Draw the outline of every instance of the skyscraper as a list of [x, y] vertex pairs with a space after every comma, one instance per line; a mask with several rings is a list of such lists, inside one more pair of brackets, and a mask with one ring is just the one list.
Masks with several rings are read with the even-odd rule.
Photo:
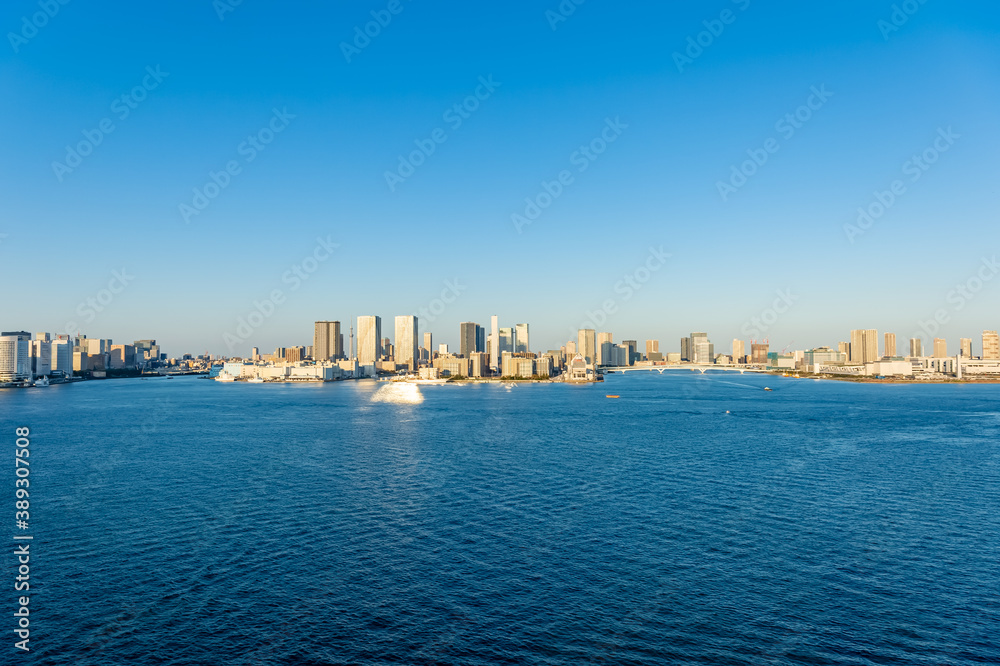
[[499, 354], [502, 359], [503, 352], [509, 352], [513, 353], [514, 349], [514, 330], [511, 326], [505, 328], [501, 328], [499, 334]]
[[919, 338], [910, 338], [910, 357], [918, 358], [923, 356], [922, 349], [922, 340]]
[[894, 333], [884, 333], [884, 357], [896, 357], [896, 337]]
[[379, 360], [381, 343], [381, 318], [377, 316], [358, 316], [357, 321], [357, 359], [360, 365], [373, 365]]
[[714, 363], [714, 345], [709, 341], [706, 333], [693, 332], [689, 337], [681, 339], [681, 360], [690, 362], [701, 363]]
[[745, 341], [738, 339], [734, 339], [732, 345], [732, 357], [733, 363], [740, 363], [742, 358], [745, 356]]
[[423, 335], [423, 345], [425, 350], [427, 350], [428, 360], [431, 360], [433, 357], [433, 349], [432, 332], [425, 332]]
[[339, 321], [318, 321], [314, 323], [313, 358], [317, 361], [325, 361], [333, 358], [338, 359], [343, 356], [342, 339]]
[[[595, 349], [597, 360], [597, 365], [602, 366], [607, 365], [611, 365], [611, 361], [608, 357], [610, 354], [610, 350], [613, 345], [613, 335], [609, 332], [598, 332], [596, 335], [596, 342]], [[607, 347], [603, 346], [607, 343]]]
[[578, 332], [577, 353], [583, 356], [588, 364], [596, 364], [596, 334], [594, 329], [580, 329]]
[[971, 338], [960, 338], [960, 355], [964, 358], [968, 359], [972, 357], [972, 342]]
[[646, 350], [646, 357], [648, 358], [650, 354], [655, 352], [659, 352], [658, 340], [646, 340], [645, 344]]
[[854, 364], [860, 364], [873, 363], [879, 360], [878, 349], [877, 331], [875, 329], [851, 330], [850, 354], [849, 363]]
[[993, 330], [984, 330], [982, 334], [982, 346], [983, 348], [982, 359], [1000, 359], [1000, 338], [997, 331]]
[[491, 369], [494, 374], [500, 371], [500, 361], [501, 355], [499, 351], [499, 340], [498, 315], [491, 315], [491, 328], [490, 339], [488, 344], [489, 348], [490, 359], [489, 363]]
[[933, 356], [936, 358], [947, 358], [947, 347], [946, 340], [942, 338], [934, 338], [933, 345]]
[[472, 322], [462, 322], [460, 325], [460, 354], [465, 358], [471, 358], [471, 354], [480, 350], [478, 346], [480, 335], [482, 328], [479, 324]]
[[0, 335], [0, 382], [11, 382], [31, 379], [30, 372], [31, 357], [30, 352], [30, 334], [26, 335], [13, 334], [9, 335]]
[[629, 348], [628, 357], [628, 365], [633, 365], [636, 361], [637, 351], [638, 345], [636, 340], [625, 340], [621, 343]]
[[416, 316], [412, 315], [395, 316], [395, 354], [394, 359], [397, 364], [406, 364], [411, 370], [415, 370], [418, 358], [418, 321]]
[[525, 353], [530, 351], [529, 336], [529, 328], [527, 323], [523, 323], [515, 325], [515, 352], [520, 352]]

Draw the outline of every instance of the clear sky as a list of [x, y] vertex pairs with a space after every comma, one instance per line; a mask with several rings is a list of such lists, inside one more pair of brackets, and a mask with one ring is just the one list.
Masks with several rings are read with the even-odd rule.
[[[459, 321], [530, 323], [533, 350], [555, 348], [589, 319], [617, 340], [657, 338], [668, 352], [690, 331], [707, 331], [721, 352], [735, 336], [769, 338], [773, 347], [835, 344], [855, 328], [876, 328], [908, 339], [937, 313], [953, 354], [959, 339], [1000, 327], [1000, 277], [989, 261], [999, 254], [1000, 8], [995, 2], [889, 2], [767, 3], [757, 0], [674, 3], [549, 2], [469, 3], [410, 0], [342, 3], [205, 0], [158, 3], [11, 0], [0, 9], [0, 117], [2, 121], [0, 251], [6, 277], [0, 309], [2, 329], [62, 332], [73, 324], [91, 337], [156, 338], [167, 353], [229, 353], [225, 334], [238, 338], [235, 352], [311, 343], [312, 321], [378, 313], [390, 338], [393, 315], [427, 312], [418, 325], [441, 342], [458, 343]], [[237, 325], [277, 289], [280, 303], [250, 331]], [[860, 206], [878, 213], [882, 213], [858, 224]]]

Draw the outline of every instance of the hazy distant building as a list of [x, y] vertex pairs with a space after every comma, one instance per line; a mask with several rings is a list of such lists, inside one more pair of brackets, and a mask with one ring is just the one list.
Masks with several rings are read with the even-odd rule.
[[496, 374], [500, 368], [499, 339], [498, 315], [491, 315], [491, 331], [487, 345], [488, 347], [487, 352], [489, 353], [491, 370]]
[[502, 357], [504, 352], [514, 353], [514, 329], [511, 327], [500, 328], [499, 335], [499, 348], [498, 350], [502, 361]]
[[597, 332], [595, 348], [597, 361], [595, 362], [599, 366], [603, 366], [614, 365], [610, 357], [611, 353], [609, 350], [613, 347], [613, 335], [609, 332]]
[[580, 329], [578, 332], [577, 353], [583, 356], [587, 365], [594, 365], [596, 362], [596, 334], [594, 329]]
[[628, 346], [629, 350], [629, 356], [628, 365], [634, 365], [637, 360], [640, 360], [637, 358], [638, 350], [638, 345], [636, 340], [624, 340], [621, 344]]
[[652, 353], [659, 353], [659, 345], [658, 340], [646, 340], [645, 343], [646, 350], [645, 351], [646, 358], [649, 359], [649, 355]]
[[425, 332], [423, 335], [423, 340], [424, 342], [423, 347], [427, 352], [429, 357], [433, 356], [432, 332]]
[[877, 330], [873, 329], [857, 329], [851, 331], [851, 337], [849, 359], [849, 364], [860, 364], [873, 363], [879, 360], [878, 347]]
[[416, 316], [412, 315], [395, 316], [395, 349], [394, 359], [396, 364], [407, 365], [410, 370], [415, 370], [418, 358], [418, 321]]
[[752, 340], [751, 343], [751, 364], [765, 364], [768, 362], [769, 344], [768, 342], [758, 343]]
[[343, 355], [343, 344], [339, 321], [319, 321], [314, 323], [314, 333], [312, 351], [313, 358], [318, 361], [325, 361], [331, 359], [340, 359]]
[[910, 338], [910, 357], [914, 358], [918, 358], [923, 357], [922, 344], [922, 340], [919, 338]]
[[381, 334], [381, 318], [377, 316], [358, 316], [357, 321], [357, 358], [360, 366], [373, 365], [380, 360]]
[[734, 339], [732, 343], [732, 359], [733, 363], [741, 363], [744, 361], [745, 353], [745, 341], [738, 339]]
[[971, 338], [960, 338], [960, 355], [964, 358], [969, 360], [972, 356], [972, 342]]
[[696, 363], [714, 363], [715, 356], [714, 349], [714, 345], [709, 341], [706, 333], [691, 333], [690, 336], [681, 339], [681, 360]]
[[530, 351], [529, 334], [529, 327], [527, 323], [515, 324], [514, 341], [515, 341], [514, 350], [517, 353], [526, 353]]
[[896, 342], [896, 337], [894, 333], [884, 333], [884, 357], [894, 357], [897, 355]]
[[982, 334], [982, 359], [1000, 359], [1000, 338], [997, 331], [993, 330], [984, 330]]
[[934, 338], [933, 343], [933, 354], [934, 358], [944, 358], [948, 357], [946, 340], [943, 338]]

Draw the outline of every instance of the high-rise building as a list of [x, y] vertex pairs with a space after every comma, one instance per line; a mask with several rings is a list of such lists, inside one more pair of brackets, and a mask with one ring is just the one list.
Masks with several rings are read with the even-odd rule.
[[53, 372], [60, 372], [67, 376], [73, 375], [73, 345], [71, 340], [65, 339], [52, 340], [51, 360], [52, 364], [51, 368]]
[[423, 348], [427, 351], [428, 360], [431, 360], [433, 356], [433, 337], [431, 332], [425, 332], [423, 335]]
[[343, 357], [343, 337], [341, 333], [339, 321], [319, 321], [314, 323], [313, 358], [317, 361], [325, 361], [331, 359], [339, 359]]
[[933, 345], [933, 356], [936, 358], [947, 358], [947, 347], [946, 340], [942, 338], [934, 338]]
[[884, 333], [884, 357], [894, 357], [897, 355], [896, 344], [896, 337], [894, 333]]
[[471, 354], [480, 350], [479, 345], [480, 332], [482, 328], [479, 324], [472, 322], [462, 322], [460, 325], [460, 354], [465, 358], [471, 358]]
[[596, 354], [596, 334], [594, 329], [581, 329], [578, 331], [577, 352], [583, 356], [587, 364], [595, 364], [597, 359]]
[[486, 353], [487, 349], [486, 342], [486, 331], [485, 327], [477, 325], [477, 338], [476, 351], [479, 352]]
[[859, 329], [851, 331], [851, 338], [849, 356], [849, 364], [860, 364], [873, 363], [879, 360], [877, 332], [875, 329]]
[[659, 352], [659, 345], [658, 340], [646, 340], [645, 343], [646, 350], [645, 354], [647, 359], [651, 353]]
[[23, 335], [19, 334], [5, 334], [0, 336], [0, 382], [13, 382], [31, 379], [31, 361], [30, 350], [31, 338], [30, 334]]
[[714, 345], [709, 341], [706, 333], [693, 332], [690, 336], [681, 339], [681, 360], [684, 361], [698, 363], [714, 363]]
[[529, 327], [527, 323], [515, 324], [515, 332], [514, 336], [515, 346], [515, 352], [520, 353], [526, 353], [530, 351], [529, 332]]
[[910, 357], [918, 358], [923, 356], [922, 347], [922, 340], [919, 338], [910, 338]]
[[395, 352], [394, 359], [397, 364], [406, 364], [411, 371], [416, 369], [418, 357], [418, 321], [416, 316], [412, 315], [395, 316]]
[[982, 359], [1000, 359], [1000, 338], [997, 331], [993, 330], [984, 330], [982, 334], [982, 346], [983, 350], [982, 355]]
[[31, 354], [31, 370], [34, 376], [47, 376], [52, 374], [52, 343], [48, 338], [48, 334], [44, 334], [44, 338], [40, 337], [42, 334], [36, 334], [36, 339], [30, 342]]
[[[602, 366], [611, 365], [610, 351], [613, 346], [613, 337], [611, 332], [598, 332], [596, 336], [596, 343], [597, 365]], [[603, 346], [607, 343], [607, 347]]]
[[769, 342], [765, 341], [761, 343], [757, 343], [755, 340], [751, 340], [751, 364], [768, 364]]
[[499, 334], [499, 351], [502, 361], [502, 356], [504, 352], [509, 352], [513, 353], [514, 347], [514, 330], [511, 326], [505, 328], [501, 328]]
[[968, 359], [972, 357], [972, 342], [971, 338], [960, 338], [960, 355], [964, 358]]
[[621, 343], [629, 348], [628, 359], [628, 366], [634, 365], [637, 360], [637, 353], [638, 345], [636, 340], [625, 340]]
[[732, 357], [733, 363], [741, 363], [743, 358], [745, 355], [745, 341], [738, 339], [734, 339], [732, 345]]
[[489, 362], [491, 370], [495, 375], [500, 369], [500, 362], [501, 356], [499, 352], [499, 338], [498, 315], [491, 315], [491, 328], [490, 339], [488, 343]]
[[380, 360], [381, 334], [381, 318], [377, 316], [358, 316], [357, 321], [357, 359], [360, 365], [372, 365]]

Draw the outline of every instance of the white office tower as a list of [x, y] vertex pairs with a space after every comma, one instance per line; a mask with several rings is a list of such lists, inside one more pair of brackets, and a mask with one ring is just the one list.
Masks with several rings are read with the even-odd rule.
[[732, 363], [742, 363], [741, 359], [745, 356], [745, 341], [738, 339], [734, 339], [732, 346], [732, 356], [733, 354]]
[[530, 352], [529, 333], [529, 327], [527, 323], [523, 323], [521, 324], [516, 324], [514, 334], [514, 342], [515, 352], [521, 352], [525, 353]]
[[594, 329], [580, 329], [578, 332], [577, 353], [583, 356], [587, 364], [591, 365], [595, 364], [597, 359], [596, 354], [596, 334]]
[[73, 372], [73, 344], [71, 340], [65, 339], [59, 339], [51, 341], [51, 370], [54, 372], [60, 372], [67, 376], [72, 376]]
[[13, 382], [31, 379], [30, 340], [17, 335], [0, 336], [0, 382]]
[[373, 365], [379, 360], [381, 343], [381, 318], [377, 316], [358, 316], [357, 321], [357, 358], [359, 365]]
[[418, 321], [416, 316], [410, 315], [395, 316], [395, 363], [400, 364], [406, 364], [411, 370], [415, 370], [418, 358]]
[[499, 372], [500, 366], [498, 315], [491, 315], [491, 327], [489, 351], [490, 353], [490, 367], [493, 373]]
[[44, 376], [48, 376], [52, 374], [52, 344], [49, 340], [39, 338], [31, 342], [32, 348], [32, 369], [33, 375], [37, 377]]

